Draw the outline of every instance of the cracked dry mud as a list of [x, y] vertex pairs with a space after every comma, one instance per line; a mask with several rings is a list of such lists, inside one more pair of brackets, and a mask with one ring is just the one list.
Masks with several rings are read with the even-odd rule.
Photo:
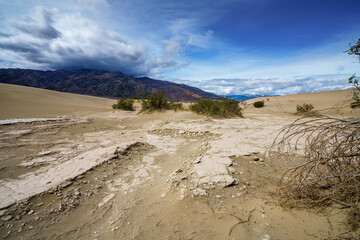
[[208, 119], [189, 112], [166, 112], [144, 115], [119, 111], [82, 116], [63, 117], [56, 119], [43, 119], [38, 121], [22, 120], [0, 125], [0, 209], [0, 237], [6, 239], [262, 239], [321, 239], [347, 231], [343, 222], [347, 212], [333, 207], [322, 213], [307, 210], [285, 209], [279, 206], [276, 195], [277, 185], [282, 173], [292, 164], [301, 161], [301, 157], [294, 157], [294, 163], [284, 162], [279, 159], [269, 159], [266, 152], [279, 129], [293, 120], [292, 116], [274, 116], [250, 114], [244, 118], [221, 120]]

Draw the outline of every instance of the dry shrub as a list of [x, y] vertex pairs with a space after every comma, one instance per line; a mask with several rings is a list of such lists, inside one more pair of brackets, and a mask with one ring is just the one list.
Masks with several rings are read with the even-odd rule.
[[272, 150], [281, 153], [300, 153], [304, 154], [306, 161], [290, 169], [283, 174], [280, 183], [280, 198], [282, 205], [293, 207], [323, 207], [335, 202], [351, 209], [351, 213], [348, 219], [353, 228], [357, 228], [359, 220], [360, 180], [360, 119], [355, 119], [349, 120], [336, 118], [325, 116], [316, 116], [314, 117], [306, 117], [298, 119], [288, 126], [282, 129], [273, 143]]

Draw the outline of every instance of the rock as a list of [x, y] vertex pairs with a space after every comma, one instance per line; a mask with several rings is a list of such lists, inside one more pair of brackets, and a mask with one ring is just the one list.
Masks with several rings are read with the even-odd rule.
[[0, 217], [4, 216], [6, 214], [6, 210], [4, 209], [2, 210], [0, 210]]
[[248, 153], [244, 153], [246, 154], [243, 154], [243, 156], [250, 156], [252, 154]]
[[77, 180], [85, 178], [84, 177], [84, 175], [80, 175], [75, 178]]
[[29, 226], [28, 228], [29, 230], [33, 229], [33, 226]]
[[17, 215], [16, 218], [17, 220], [21, 220], [22, 216], [21, 215]]
[[202, 196], [207, 196], [208, 194], [205, 189], [200, 188], [196, 188], [192, 190], [192, 197], [199, 196], [199, 195]]
[[54, 152], [51, 150], [47, 151], [45, 151], [39, 152], [37, 156], [43, 156], [52, 154]]
[[184, 171], [180, 168], [178, 169], [173, 173], [180, 173]]
[[41, 207], [43, 204], [44, 203], [40, 203], [35, 205], [37, 207]]
[[193, 163], [193, 164], [197, 164], [201, 162], [202, 156], [198, 157]]
[[230, 174], [235, 174], [236, 173], [236, 169], [233, 167], [228, 167], [228, 170]]
[[65, 188], [73, 184], [72, 183], [71, 181], [66, 181], [61, 184], [59, 186], [60, 189]]
[[30, 215], [34, 213], [34, 210], [31, 210], [26, 214]]
[[266, 233], [262, 239], [263, 240], [270, 240], [270, 236], [267, 234]]
[[8, 216], [2, 218], [3, 221], [8, 221], [12, 219], [12, 215], [8, 215]]
[[255, 161], [259, 161], [261, 159], [259, 157], [255, 156], [254, 156], [253, 160]]
[[260, 162], [264, 162], [264, 159], [262, 158], [259, 159]]
[[63, 205], [64, 204], [60, 204], [58, 210], [60, 212], [64, 211], [65, 209]]

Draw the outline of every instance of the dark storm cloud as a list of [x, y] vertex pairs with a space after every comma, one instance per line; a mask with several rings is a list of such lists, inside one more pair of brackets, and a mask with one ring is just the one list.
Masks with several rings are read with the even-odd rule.
[[[163, 55], [156, 57], [150, 57], [147, 48], [143, 43], [127, 41], [120, 34], [78, 14], [64, 14], [55, 9], [49, 9], [42, 7], [36, 7], [30, 15], [20, 20], [15, 21], [10, 29], [13, 34], [4, 33], [0, 34], [0, 47], [3, 53], [0, 53], [0, 58], [9, 65], [17, 67], [28, 68], [34, 67], [44, 69], [71, 69], [90, 68], [114, 71], [120, 71], [135, 75], [149, 75], [160, 72], [164, 72], [175, 69], [182, 65], [176, 60], [177, 52], [182, 50], [168, 47]], [[173, 42], [164, 42], [164, 46], [172, 46]]]
[[15, 26], [20, 30], [25, 33], [32, 35], [36, 37], [47, 39], [53, 39], [57, 38], [61, 36], [61, 33], [57, 30], [56, 30], [52, 24], [54, 23], [53, 14], [54, 16], [54, 10], [49, 10], [45, 8], [40, 7], [36, 9], [34, 16], [30, 16], [26, 17], [23, 21], [16, 24]]

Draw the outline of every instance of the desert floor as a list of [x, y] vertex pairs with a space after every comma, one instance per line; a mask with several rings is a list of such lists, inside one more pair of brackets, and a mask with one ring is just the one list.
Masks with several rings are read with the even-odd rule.
[[78, 95], [4, 84], [0, 85], [0, 237], [7, 239], [265, 239], [331, 239], [335, 236], [351, 237], [354, 233], [350, 232], [345, 223], [347, 210], [334, 206], [318, 211], [310, 209], [291, 209], [280, 206], [277, 193], [279, 179], [285, 171], [303, 160], [301, 156], [294, 156], [289, 160], [269, 157], [268, 151], [274, 139], [281, 128], [291, 123], [300, 116], [294, 114], [297, 104], [312, 103], [319, 113], [343, 117], [358, 117], [360, 112], [349, 107], [353, 91], [347, 90], [264, 98], [265, 107], [257, 110], [250, 104], [256, 100], [249, 100], [244, 112], [244, 118], [218, 119], [197, 115], [188, 111], [147, 113], [116, 111], [110, 109], [115, 100]]

